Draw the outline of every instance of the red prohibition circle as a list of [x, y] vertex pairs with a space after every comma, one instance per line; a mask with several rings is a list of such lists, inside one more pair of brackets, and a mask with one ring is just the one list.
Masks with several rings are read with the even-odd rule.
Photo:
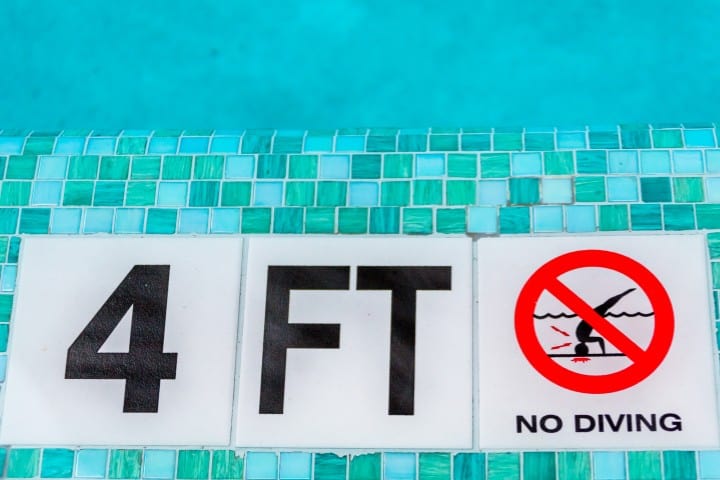
[[[519, 294], [515, 311], [515, 326], [516, 338], [523, 353], [532, 366], [547, 379], [564, 388], [581, 393], [600, 394], [615, 392], [632, 387], [646, 378], [660, 365], [669, 350], [674, 335], [674, 315], [671, 301], [664, 287], [654, 274], [639, 262], [619, 253], [602, 250], [582, 250], [568, 253], [555, 258], [541, 266], [528, 280]], [[653, 334], [649, 344], [645, 350], [639, 349], [630, 366], [616, 372], [603, 375], [588, 375], [572, 371], [555, 362], [544, 350], [538, 339], [533, 315], [539, 298], [549, 284], [558, 284], [560, 275], [573, 270], [590, 267], [597, 267], [617, 271], [634, 281], [647, 296], [654, 311], [655, 321]]]

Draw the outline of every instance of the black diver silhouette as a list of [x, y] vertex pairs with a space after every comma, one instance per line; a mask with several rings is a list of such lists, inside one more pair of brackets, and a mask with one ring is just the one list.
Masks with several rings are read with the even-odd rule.
[[[591, 336], [594, 327], [583, 319], [578, 325], [575, 332], [576, 337], [579, 342], [575, 347], [575, 353], [578, 355], [587, 355], [589, 351], [588, 343], [599, 343], [602, 353], [605, 354], [605, 342], [603, 338], [599, 336]], [[605, 317], [610, 309], [616, 304], [625, 296], [635, 290], [634, 287], [610, 298], [600, 305], [593, 309], [600, 316]]]

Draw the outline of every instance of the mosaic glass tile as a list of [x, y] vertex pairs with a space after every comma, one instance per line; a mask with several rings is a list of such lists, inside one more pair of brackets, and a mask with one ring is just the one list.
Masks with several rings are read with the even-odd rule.
[[505, 178], [510, 176], [510, 158], [508, 154], [481, 154], [480, 159], [481, 178]]
[[140, 478], [142, 461], [142, 450], [131, 449], [133, 450], [119, 449], [117, 450], [111, 450], [108, 466], [108, 478], [113, 479], [135, 479]]
[[628, 452], [627, 456], [628, 470], [628, 480], [650, 480], [662, 478], [661, 456], [659, 452], [646, 452], [640, 451], [638, 452]]
[[212, 455], [212, 460], [211, 479], [243, 479], [243, 469], [244, 465], [242, 456], [231, 450], [215, 450]]
[[77, 452], [75, 470], [75, 476], [79, 478], [105, 478], [107, 463], [108, 451], [103, 449], [82, 449]]
[[19, 448], [9, 450], [8, 463], [6, 472], [7, 478], [31, 478], [36, 476], [38, 472], [41, 450], [39, 449]]
[[607, 173], [607, 152], [598, 150], [580, 150], [576, 152], [576, 170], [578, 174], [603, 174]]
[[489, 453], [487, 456], [487, 479], [490, 480], [518, 480], [521, 478], [520, 457], [519, 453]]
[[210, 457], [210, 451], [206, 450], [181, 450], [178, 452], [177, 465], [177, 474], [176, 478], [181, 479], [205, 479], [209, 478]]
[[551, 152], [544, 152], [544, 173], [547, 175], [569, 175], [574, 174], [574, 161], [572, 152], [563, 151]]
[[592, 477], [590, 454], [586, 452], [557, 452], [557, 468], [558, 480], [590, 480]]

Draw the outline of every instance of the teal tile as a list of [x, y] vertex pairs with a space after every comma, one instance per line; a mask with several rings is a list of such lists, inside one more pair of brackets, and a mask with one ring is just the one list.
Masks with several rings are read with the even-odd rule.
[[610, 149], [619, 148], [619, 138], [616, 131], [591, 131], [589, 133], [590, 148], [597, 149]]
[[413, 182], [413, 205], [441, 205], [443, 201], [443, 182], [440, 180], [417, 180]]
[[224, 165], [224, 157], [220, 155], [203, 155], [195, 157], [194, 171], [193, 175], [195, 179], [204, 180], [220, 179], [223, 177]]
[[303, 139], [303, 135], [291, 136], [278, 136], [273, 139], [272, 150], [273, 153], [299, 153], [302, 151]]
[[697, 229], [720, 229], [720, 204], [698, 204], [696, 207]]
[[366, 152], [392, 152], [396, 151], [396, 136], [378, 136], [368, 135], [366, 143]]
[[142, 459], [142, 450], [136, 449], [131, 450], [119, 449], [117, 450], [112, 450], [110, 456], [108, 472], [108, 478], [113, 479], [140, 479]]
[[357, 155], [352, 155], [351, 166], [351, 178], [356, 179], [379, 179], [381, 175], [381, 165], [382, 159], [381, 155], [375, 155], [359, 154]]
[[303, 208], [289, 207], [284, 208], [275, 208], [274, 210], [273, 233], [298, 234], [303, 233]]
[[438, 233], [451, 234], [458, 234], [466, 232], [466, 211], [464, 208], [446, 209], [441, 208], [436, 210], [436, 230]]
[[286, 197], [285, 201], [285, 205], [290, 206], [313, 206], [315, 198], [315, 182], [287, 182], [285, 193]]
[[317, 178], [318, 172], [318, 155], [291, 155], [289, 161], [289, 178], [297, 178], [310, 179]]
[[544, 171], [546, 175], [571, 175], [575, 173], [575, 166], [572, 152], [562, 151], [557, 151], [553, 152], [544, 152]]
[[477, 177], [478, 161], [477, 155], [473, 154], [449, 154], [447, 161], [447, 172], [449, 177], [473, 178]]
[[476, 182], [473, 180], [450, 180], [446, 182], [446, 205], [473, 205], [476, 201]]
[[252, 182], [223, 182], [222, 186], [221, 203], [224, 206], [246, 206], [250, 204], [252, 188]]
[[669, 177], [640, 177], [641, 197], [643, 202], [668, 202], [672, 201], [672, 192]]
[[668, 204], [662, 206], [663, 214], [664, 228], [669, 231], [690, 230], [695, 230], [695, 213], [693, 205], [674, 205]]
[[525, 233], [529, 233], [530, 229], [530, 211], [528, 207], [501, 207], [499, 219], [500, 231], [501, 234]]
[[243, 457], [233, 450], [214, 450], [212, 457], [212, 466], [211, 479], [234, 480], [242, 480], [243, 476]]
[[607, 163], [607, 154], [605, 151], [595, 150], [581, 150], [576, 152], [576, 169], [578, 174], [604, 174], [608, 172]]
[[520, 457], [518, 453], [489, 453], [487, 456], [487, 476], [488, 480], [520, 480]]
[[637, 231], [658, 230], [662, 230], [661, 213], [660, 205], [656, 204], [632, 204], [630, 207], [630, 215], [632, 230]]
[[430, 208], [406, 208], [402, 210], [403, 220], [403, 234], [429, 234], [433, 233], [433, 210]]
[[522, 133], [493, 133], [493, 150], [498, 151], [517, 151], [522, 150]]
[[33, 155], [34, 156], [10, 156], [7, 165], [5, 179], [32, 180], [35, 176], [37, 161], [37, 157]]
[[343, 206], [346, 204], [347, 196], [348, 183], [340, 181], [323, 181], [318, 182], [317, 191], [317, 205], [328, 207]]
[[459, 150], [459, 140], [458, 135], [440, 135], [434, 134], [430, 136], [430, 151], [455, 151]]
[[649, 128], [645, 126], [621, 125], [621, 145], [623, 149], [644, 148], [650, 148], [650, 137]]
[[592, 471], [590, 461], [590, 454], [587, 452], [579, 452], [567, 451], [557, 453], [557, 465], [558, 475], [557, 480], [591, 480], [592, 476]]
[[422, 152], [427, 151], [428, 145], [428, 136], [423, 134], [419, 134], [405, 135], [401, 134], [398, 138], [398, 152]]
[[272, 136], [266, 135], [261, 135], [245, 134], [242, 139], [241, 153], [269, 153], [271, 149]]
[[457, 453], [453, 459], [453, 480], [485, 480], [485, 453]]
[[205, 479], [209, 478], [210, 455], [210, 451], [204, 450], [181, 450], [178, 452], [177, 465], [177, 470], [176, 479]]
[[634, 451], [627, 453], [628, 471], [628, 480], [654, 480], [663, 478], [661, 463], [661, 456], [660, 452], [646, 451]]
[[381, 457], [380, 453], [368, 453], [368, 454], [353, 455], [350, 460], [348, 480], [381, 480], [382, 476]]
[[678, 148], [683, 147], [682, 131], [678, 129], [667, 129], [663, 130], [652, 130], [653, 148]]
[[386, 181], [381, 183], [381, 206], [405, 206], [410, 204], [410, 181]]
[[420, 453], [418, 463], [418, 480], [451, 480], [451, 457], [449, 453]]
[[599, 208], [599, 227], [600, 231], [624, 231], [629, 229], [629, 224], [628, 205], [601, 205]]
[[369, 210], [366, 208], [340, 208], [338, 212], [338, 229], [340, 234], [360, 234], [367, 233], [368, 229], [368, 218]]
[[177, 209], [170, 209], [150, 208], [148, 210], [146, 232], [149, 234], [171, 234], [175, 233], [177, 220]]
[[335, 233], [335, 208], [307, 208], [305, 212], [305, 233]]
[[49, 227], [51, 211], [50, 209], [40, 208], [26, 208], [21, 210], [20, 221], [18, 233], [33, 234], [49, 234]]
[[540, 197], [539, 178], [511, 178], [509, 182], [510, 196], [510, 204], [523, 205], [534, 204], [539, 203]]
[[504, 178], [510, 176], [510, 158], [508, 154], [481, 154], [480, 164], [481, 174], [481, 178]]
[[165, 156], [162, 163], [162, 178], [166, 180], [186, 180], [190, 179], [192, 171], [192, 157], [188, 156]]
[[412, 177], [413, 171], [413, 155], [407, 154], [387, 154], [384, 156], [383, 169], [383, 177], [388, 178], [408, 178]]
[[461, 149], [464, 151], [489, 151], [491, 146], [490, 141], [490, 134], [485, 134], [482, 133], [478, 134], [463, 134], [461, 137]]
[[121, 181], [98, 181], [95, 185], [93, 204], [95, 206], [111, 206], [115, 207], [123, 205], [126, 183]]
[[664, 480], [690, 480], [696, 478], [696, 463], [695, 452], [689, 451], [663, 451]]
[[258, 155], [257, 172], [257, 178], [276, 178], [280, 179], [285, 177], [287, 164], [287, 155]]
[[535, 151], [554, 150], [554, 133], [532, 133], [526, 132], [524, 140], [526, 151]]
[[40, 457], [40, 449], [22, 448], [11, 448], [9, 454], [6, 474], [8, 478], [30, 478], [35, 477], [38, 473], [38, 469]]
[[130, 157], [126, 156], [105, 156], [101, 158], [99, 178], [102, 180], [127, 180], [129, 173]]
[[400, 208], [394, 207], [376, 207], [370, 209], [370, 234], [399, 234]]
[[19, 209], [13, 208], [0, 208], [0, 234], [12, 234], [16, 232], [16, 228], [18, 223], [19, 213]]
[[315, 454], [314, 471], [314, 480], [345, 480], [346, 473], [347, 457], [337, 455], [330, 453], [320, 453]]
[[271, 215], [271, 208], [242, 208], [241, 229], [242, 233], [270, 233]]
[[160, 178], [161, 160], [161, 156], [137, 156], [132, 158], [131, 169], [131, 178], [138, 180], [154, 180]]
[[73, 450], [56, 448], [44, 449], [42, 456], [41, 473], [41, 478], [69, 478], [72, 476], [75, 454]]
[[542, 480], [556, 480], [556, 466], [555, 453], [551, 452], [527, 452], [523, 454], [523, 478], [527, 479]]

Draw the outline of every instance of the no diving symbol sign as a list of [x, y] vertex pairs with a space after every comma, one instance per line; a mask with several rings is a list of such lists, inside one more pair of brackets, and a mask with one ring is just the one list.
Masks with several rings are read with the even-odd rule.
[[[520, 292], [515, 311], [515, 334], [520, 347], [529, 362], [543, 376], [559, 386], [578, 392], [596, 394], [616, 392], [636, 385], [655, 371], [665, 357], [673, 340], [674, 318], [672, 303], [664, 287], [651, 271], [638, 262], [622, 254], [604, 250], [582, 250], [564, 254], [549, 261], [532, 274]], [[549, 308], [562, 308], [561, 312], [541, 311]], [[632, 311], [632, 305], [643, 305], [638, 311]], [[572, 277], [581, 278], [579, 282], [572, 282]]]

